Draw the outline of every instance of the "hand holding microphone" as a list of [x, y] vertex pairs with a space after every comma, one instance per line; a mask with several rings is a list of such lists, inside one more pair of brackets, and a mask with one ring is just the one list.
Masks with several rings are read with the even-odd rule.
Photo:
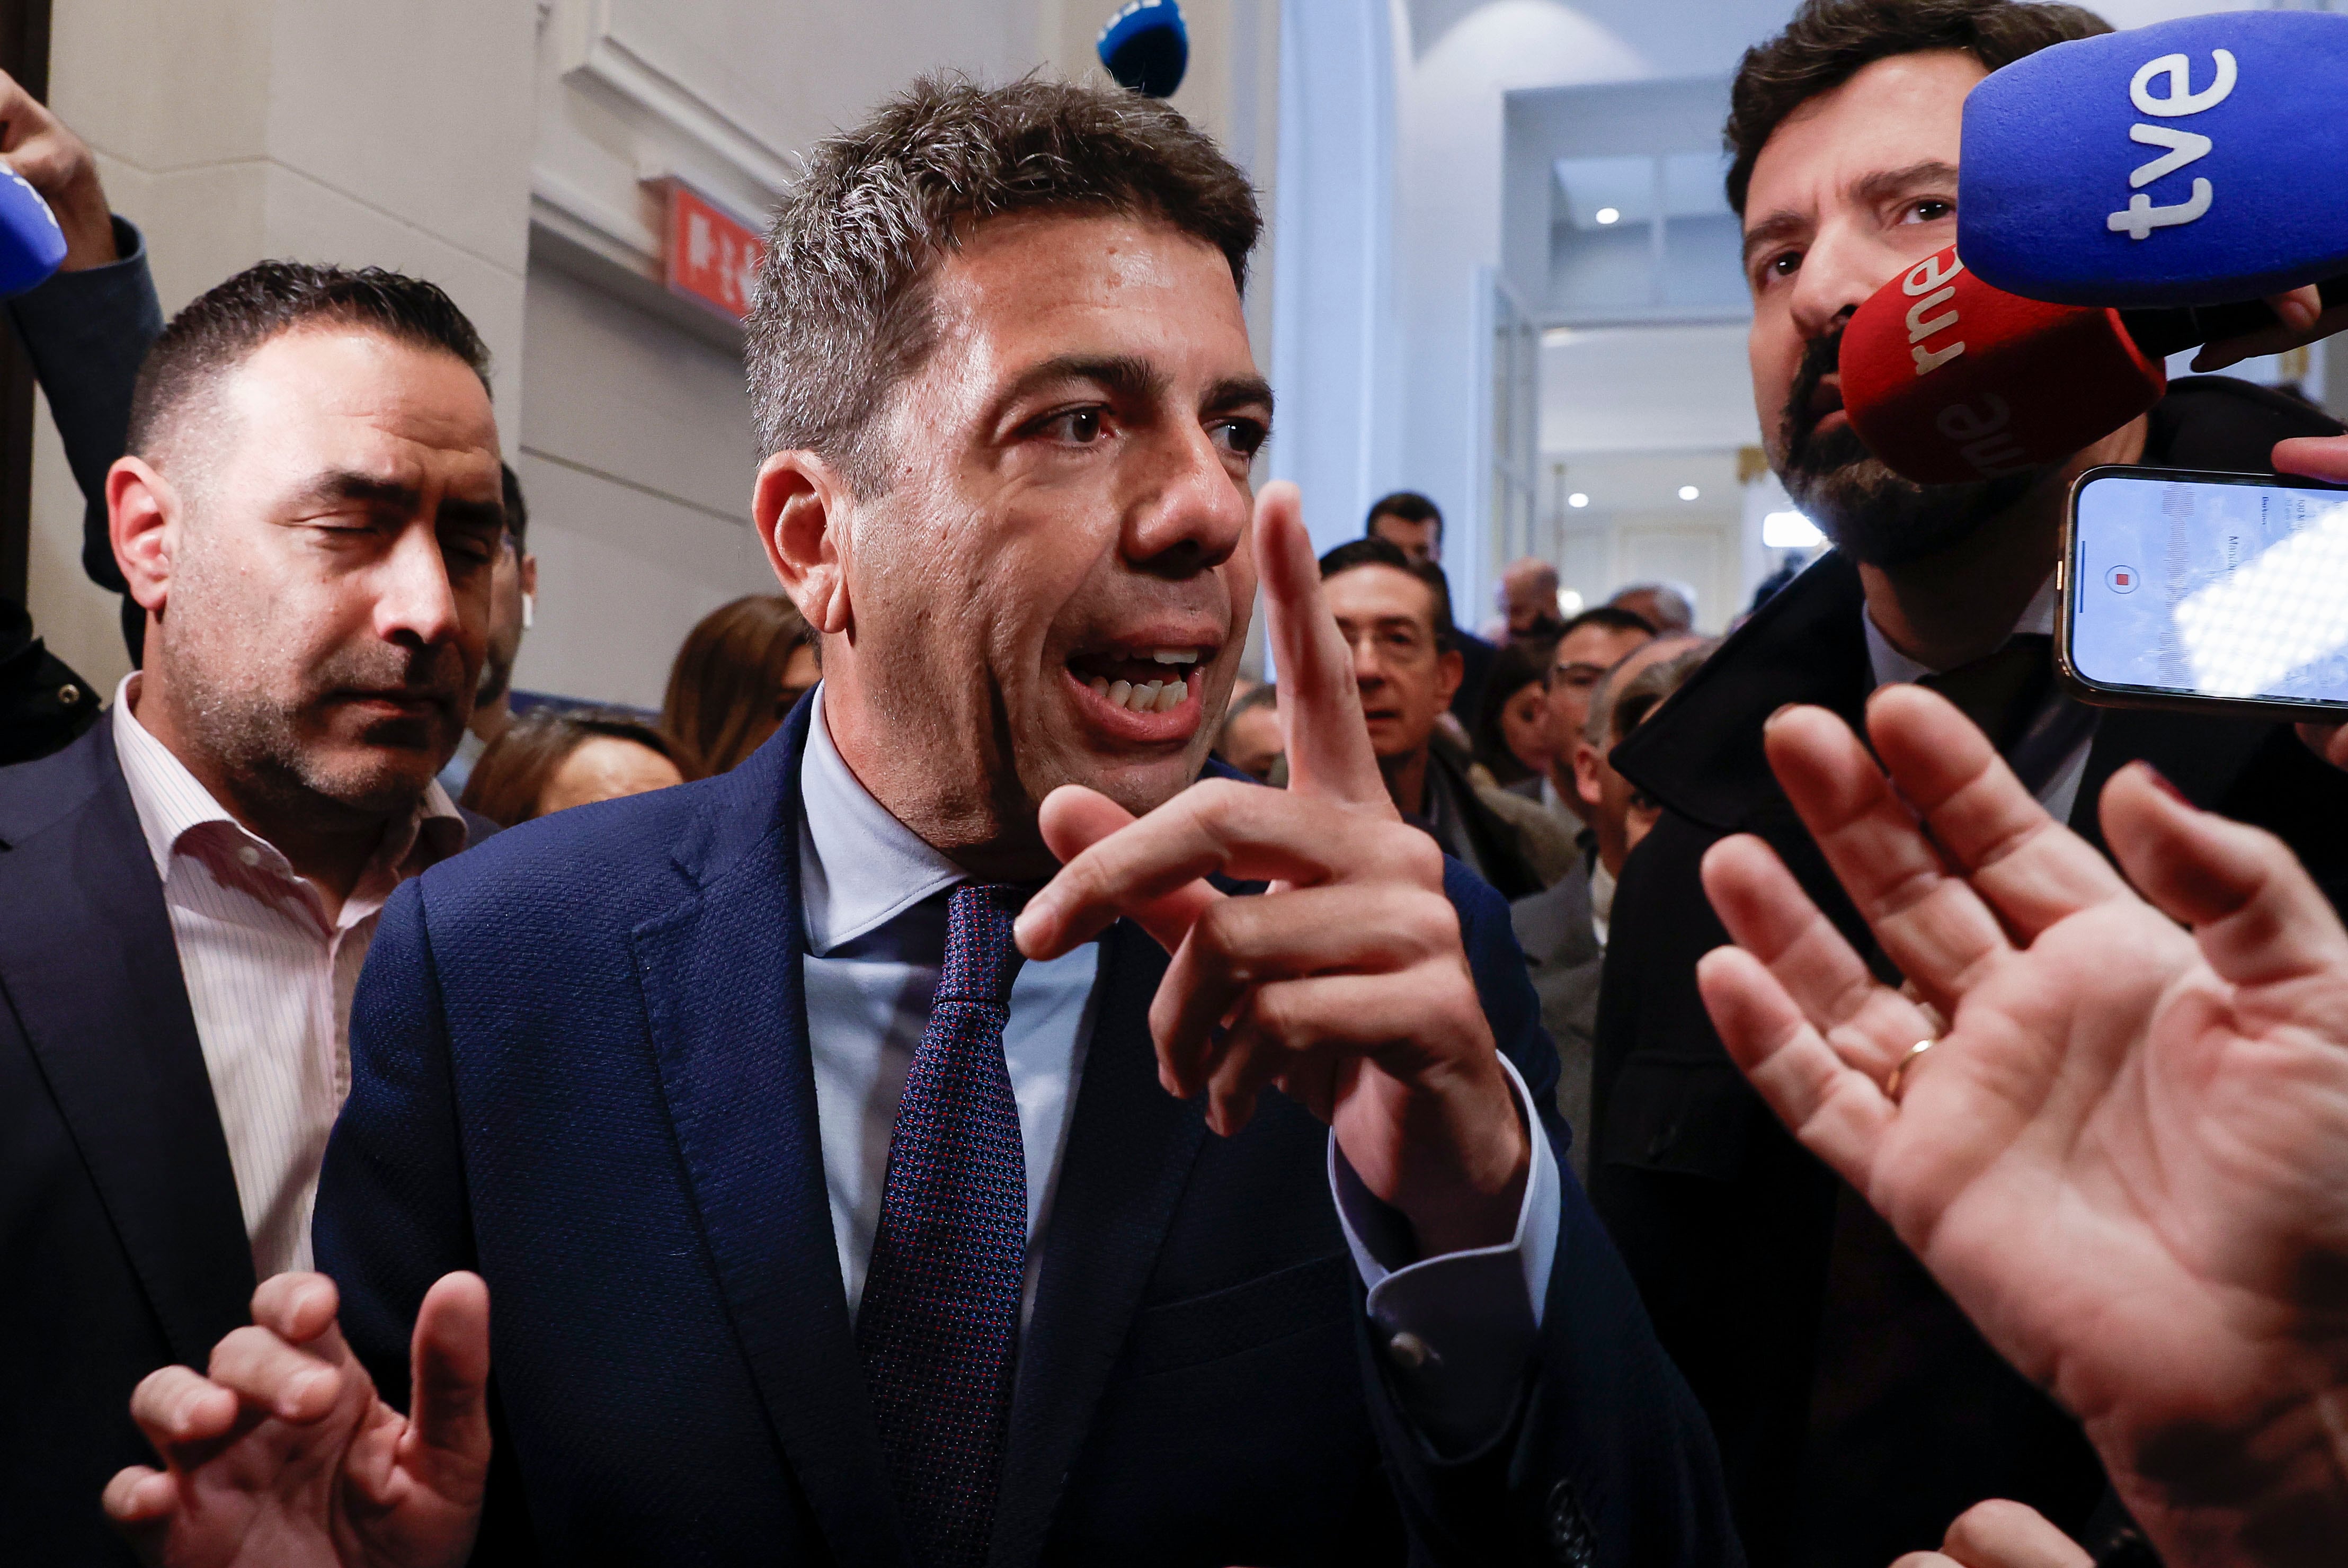
[[12, 77], [0, 71], [0, 159], [15, 178], [0, 175], [0, 295], [23, 292], [58, 270], [78, 270], [118, 261], [112, 222], [94, 157], [88, 146]]

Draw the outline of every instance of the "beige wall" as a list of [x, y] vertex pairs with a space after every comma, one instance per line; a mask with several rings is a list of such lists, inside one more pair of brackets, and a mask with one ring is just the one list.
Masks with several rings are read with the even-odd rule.
[[[166, 314], [235, 271], [264, 256], [392, 267], [441, 283], [473, 319], [496, 357], [497, 406], [510, 451], [519, 430], [530, 109], [528, 91], [534, 8], [527, 0], [76, 0], [54, 8], [51, 104], [96, 149], [112, 206], [144, 229]], [[112, 598], [86, 581], [78, 559], [82, 503], [46, 418], [36, 437], [34, 531], [28, 599], [37, 627], [67, 662], [109, 688], [126, 668]]]

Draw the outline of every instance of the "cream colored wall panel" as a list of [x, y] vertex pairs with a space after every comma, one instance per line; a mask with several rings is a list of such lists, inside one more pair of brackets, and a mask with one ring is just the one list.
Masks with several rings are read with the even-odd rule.
[[531, 510], [530, 542], [539, 561], [539, 610], [517, 661], [516, 685], [529, 689], [656, 709], [675, 653], [694, 624], [710, 610], [741, 594], [778, 591], [750, 530], [526, 451], [517, 464]]
[[1741, 520], [1735, 513], [1726, 513], [1693, 520], [1681, 513], [1661, 517], [1633, 514], [1617, 519], [1616, 587], [1632, 582], [1659, 580], [1683, 583], [1697, 591], [1695, 627], [1702, 632], [1718, 633], [1743, 605], [1736, 599], [1741, 579]]
[[530, 161], [535, 115], [531, 93], [535, 7], [527, 0], [280, 0], [275, 15], [267, 149], [274, 160], [512, 273], [525, 266]]
[[758, 461], [740, 359], [558, 270], [538, 264], [530, 269], [525, 353], [531, 389], [523, 445], [747, 526], [750, 490]]
[[356, 267], [374, 264], [429, 280], [445, 289], [471, 320], [493, 357], [492, 383], [503, 444], [510, 454], [520, 448], [522, 414], [523, 308], [521, 276], [488, 263], [478, 255], [291, 169], [268, 165], [268, 193], [263, 253], [268, 256]]
[[263, 254], [269, 195], [268, 164], [258, 159], [154, 173], [99, 152], [100, 173], [112, 208], [139, 225], [147, 237], [150, 268], [166, 317]]
[[[67, 0], [54, 6], [51, 35], [50, 105], [88, 140], [129, 162], [154, 172], [262, 155], [269, 119], [273, 45], [270, 6], [262, 0]], [[353, 75], [346, 62], [335, 79], [345, 83]]]
[[947, 66], [998, 78], [1031, 67], [1036, 14], [1035, 0], [1004, 0], [940, 6], [932, 0], [870, 0], [846, 6], [830, 0], [778, 0], [748, 6], [733, 0], [597, 0], [573, 77], [625, 98], [733, 160], [772, 189], [787, 182], [788, 155], [841, 126], [858, 122], [874, 102], [922, 69]]
[[53, 652], [108, 698], [129, 666], [118, 624], [118, 596], [101, 590], [87, 577], [81, 562], [83, 503], [43, 398], [36, 397], [32, 521], [27, 575], [27, 601], [34, 610], [36, 630]]

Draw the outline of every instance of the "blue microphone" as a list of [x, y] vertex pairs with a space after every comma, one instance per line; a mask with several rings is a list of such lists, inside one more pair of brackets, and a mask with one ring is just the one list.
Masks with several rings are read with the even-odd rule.
[[11, 169], [0, 161], [0, 298], [22, 293], [46, 280], [60, 266], [67, 251], [67, 241], [51, 211], [39, 193]]
[[2050, 46], [1993, 73], [1971, 92], [1964, 108], [1956, 245], [1967, 267], [1996, 288], [2044, 302], [2118, 307], [2208, 305], [2247, 300], [2348, 273], [2348, 15], [2276, 10], [2202, 15]]
[[1176, 0], [1134, 0], [1110, 17], [1097, 41], [1097, 52], [1103, 66], [1121, 86], [1152, 98], [1168, 98], [1178, 89], [1188, 64], [1188, 33]]

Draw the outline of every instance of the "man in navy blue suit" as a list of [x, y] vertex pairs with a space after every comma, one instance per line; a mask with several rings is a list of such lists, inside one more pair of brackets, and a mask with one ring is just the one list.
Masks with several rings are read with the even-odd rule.
[[[157, 1562], [352, 1563], [1735, 1563], [1708, 1436], [1561, 1157], [1550, 1051], [1499, 899], [1396, 817], [1383, 785], [1291, 487], [1250, 490], [1272, 400], [1250, 356], [1240, 294], [1259, 218], [1244, 177], [1165, 105], [1035, 79], [1001, 88], [925, 81], [821, 150], [775, 221], [748, 354], [765, 459], [753, 510], [773, 570], [821, 638], [824, 683], [757, 756], [721, 779], [527, 825], [396, 896], [361, 985], [350, 1097], [328, 1152], [314, 1238], [322, 1273], [270, 1279], [208, 1368], [158, 1371], [133, 1401], [165, 1464], [117, 1476], [107, 1507]], [[1283, 692], [1292, 789], [1200, 775], [1235, 676], [1260, 575]]]

